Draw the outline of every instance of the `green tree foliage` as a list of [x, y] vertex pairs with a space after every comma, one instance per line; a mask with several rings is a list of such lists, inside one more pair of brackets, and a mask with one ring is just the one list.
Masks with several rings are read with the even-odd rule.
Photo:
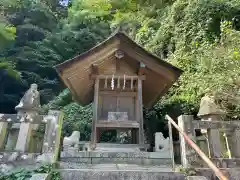
[[[11, 92], [9, 93], [5, 92], [6, 87], [8, 86], [10, 81], [17, 82], [19, 82], [21, 78], [20, 79], [20, 74], [15, 68], [14, 62], [12, 62], [5, 58], [0, 56], [0, 85], [1, 83], [0, 90], [0, 107], [2, 107], [5, 103], [5, 105], [8, 104], [9, 101], [13, 101], [13, 97]], [[0, 16], [1, 20], [0, 25], [0, 53], [4, 53], [5, 48], [12, 42], [15, 38], [16, 29], [12, 26], [7, 23], [3, 16]]]
[[[3, 50], [4, 46], [5, 48], [9, 41], [11, 41], [15, 39], [15, 37], [16, 29], [13, 27], [9, 26], [3, 22], [0, 22], [0, 50]], [[0, 17], [1, 18], [2, 18], [4, 17]]]
[[[22, 77], [21, 81], [15, 81], [8, 77], [4, 79], [4, 86], [2, 91], [4, 91], [3, 98], [0, 99], [0, 110], [4, 112], [13, 112], [16, 105], [26, 89], [28, 88], [31, 83], [38, 83], [40, 87], [46, 84], [51, 86], [56, 78], [56, 73], [55, 75], [55, 79], [51, 80], [51, 75], [44, 68], [40, 69], [47, 72], [44, 76], [38, 75], [38, 63], [37, 63], [40, 59], [39, 55], [42, 55], [37, 52], [37, 48], [36, 44], [41, 41], [49, 34], [53, 32], [58, 25], [59, 20], [57, 15], [60, 13], [53, 11], [54, 7], [50, 6], [43, 1], [33, 0], [35, 1], [23, 0], [19, 1], [15, 0], [11, 0], [5, 1], [6, 0], [0, 2], [0, 5], [3, 17], [8, 25], [5, 28], [5, 32], [1, 33], [0, 37], [4, 37], [8, 39], [12, 40], [11, 36], [8, 34], [13, 32], [13, 26], [16, 30], [15, 40], [10, 45], [6, 46], [7, 42], [5, 41], [1, 41], [4, 45], [4, 50], [0, 53], [3, 57], [1, 62], [5, 62], [3, 63], [4, 69], [8, 69], [15, 67], [19, 73], [20, 71]], [[44, 92], [49, 92], [47, 88]], [[7, 29], [8, 35], [6, 32]], [[39, 66], [42, 67], [41, 64]]]
[[54, 169], [53, 165], [44, 164], [46, 165], [42, 165], [34, 169], [33, 169], [15, 168], [9, 172], [10, 171], [8, 171], [4, 173], [0, 173], [0, 179], [3, 180], [23, 180], [30, 179], [34, 174], [39, 173], [43, 173], [49, 174], [49, 175], [51, 178], [51, 180], [60, 180], [60, 173], [56, 171], [54, 171]]

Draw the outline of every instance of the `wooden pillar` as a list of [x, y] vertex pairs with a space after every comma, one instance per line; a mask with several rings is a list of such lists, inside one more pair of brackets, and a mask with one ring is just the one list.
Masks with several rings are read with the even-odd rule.
[[144, 144], [144, 136], [143, 121], [143, 111], [142, 96], [142, 81], [139, 77], [138, 79], [138, 111], [139, 109], [138, 113], [140, 114], [138, 114], [140, 126], [139, 131], [139, 144]]
[[[187, 143], [184, 137], [180, 132], [179, 135], [180, 143], [181, 159], [181, 163], [185, 169], [191, 166], [191, 160], [194, 155], [195, 157], [195, 152]], [[180, 115], [182, 116], [178, 117], [178, 124], [181, 129], [193, 140], [195, 134], [194, 133], [194, 129], [192, 129], [192, 123], [191, 123], [193, 120], [193, 116], [189, 115]]]
[[137, 129], [133, 128], [135, 129], [131, 129], [131, 132], [132, 144], [137, 144], [138, 140], [137, 142], [137, 133], [138, 133]]
[[99, 143], [100, 141], [100, 137], [101, 133], [100, 128], [96, 128], [96, 143]]
[[98, 117], [98, 107], [99, 91], [99, 80], [98, 76], [95, 80], [94, 93], [94, 97], [93, 112], [92, 126], [91, 141], [91, 147], [92, 145], [91, 149], [95, 149], [96, 147], [96, 143], [97, 139], [96, 134], [97, 136], [96, 128], [96, 124]]
[[[139, 105], [138, 96], [136, 96], [135, 99], [135, 117], [136, 121], [140, 124], [140, 116]], [[134, 137], [133, 141], [134, 143], [132, 144], [138, 144], [139, 142], [139, 129], [132, 129], [132, 136]]]

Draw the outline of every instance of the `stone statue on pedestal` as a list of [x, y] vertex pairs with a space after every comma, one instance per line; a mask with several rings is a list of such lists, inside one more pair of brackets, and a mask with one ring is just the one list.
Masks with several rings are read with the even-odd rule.
[[27, 90], [27, 91], [24, 95], [20, 101], [20, 102], [15, 108], [16, 110], [25, 109], [40, 109], [41, 105], [40, 104], [40, 95], [38, 91], [38, 87], [37, 84], [32, 84], [29, 90]]
[[164, 137], [162, 133], [160, 132], [156, 132], [155, 135], [155, 152], [158, 152], [167, 153], [167, 156], [170, 152], [170, 148], [169, 141], [170, 143], [169, 137], [165, 138]]
[[72, 135], [69, 137], [64, 137], [63, 144], [63, 146], [73, 147], [71, 146], [75, 147], [78, 146], [79, 141], [80, 137], [80, 132], [78, 131], [73, 131]]

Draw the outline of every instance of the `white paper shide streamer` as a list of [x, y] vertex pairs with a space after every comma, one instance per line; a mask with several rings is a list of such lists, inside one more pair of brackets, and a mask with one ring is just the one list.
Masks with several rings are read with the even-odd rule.
[[124, 73], [124, 78], [123, 89], [125, 89], [126, 81], [126, 77]]
[[114, 73], [112, 77], [111, 86], [112, 90], [114, 90]]

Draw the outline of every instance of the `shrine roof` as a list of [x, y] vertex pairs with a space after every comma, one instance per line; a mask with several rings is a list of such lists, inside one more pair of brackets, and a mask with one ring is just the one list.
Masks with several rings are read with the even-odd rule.
[[93, 99], [93, 81], [89, 77], [91, 73], [91, 65], [105, 66], [105, 69], [109, 69], [109, 63], [106, 62], [112, 61], [117, 50], [121, 50], [128, 57], [126, 63], [130, 65], [134, 70], [136, 63], [134, 62], [142, 63], [146, 66], [147, 72], [146, 79], [143, 85], [143, 104], [147, 107], [152, 106], [160, 97], [164, 95], [167, 91], [179, 77], [183, 71], [167, 62], [154, 55], [143, 48], [135, 42], [124, 33], [120, 32], [117, 32], [104, 41], [89, 50], [66, 61], [62, 63], [55, 66], [56, 70], [66, 86], [68, 87], [74, 97], [75, 100], [83, 105], [89, 104]]

